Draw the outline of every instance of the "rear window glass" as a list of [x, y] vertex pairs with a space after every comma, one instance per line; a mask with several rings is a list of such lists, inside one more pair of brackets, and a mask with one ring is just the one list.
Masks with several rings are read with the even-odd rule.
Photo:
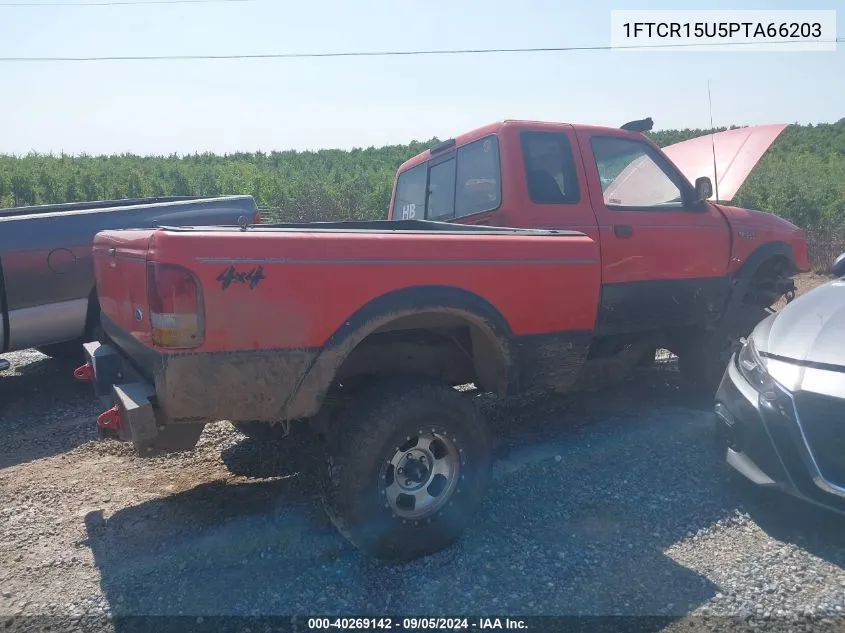
[[498, 144], [494, 136], [462, 146], [457, 153], [457, 166], [456, 216], [461, 217], [498, 208], [500, 201], [500, 174]]
[[[443, 221], [497, 209], [501, 202], [501, 183], [498, 139], [492, 135], [459, 147], [450, 157], [440, 156], [426, 163], [416, 166], [400, 175], [398, 179], [392, 217], [396, 220], [407, 219], [425, 219]], [[428, 186], [428, 198], [426, 201], [426, 182]]]
[[397, 220], [416, 219], [423, 219], [425, 206], [425, 192], [427, 176], [426, 165], [421, 164], [401, 174], [398, 178], [394, 206], [393, 219]]
[[429, 176], [429, 193], [428, 204], [425, 218], [433, 220], [442, 220], [454, 218], [455, 184], [455, 158], [431, 166]]

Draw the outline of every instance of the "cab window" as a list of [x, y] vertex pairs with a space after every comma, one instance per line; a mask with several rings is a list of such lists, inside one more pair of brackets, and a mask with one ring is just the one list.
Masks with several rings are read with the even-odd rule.
[[421, 164], [404, 172], [398, 177], [392, 218], [396, 220], [419, 219], [424, 218], [425, 202], [425, 193], [427, 177], [427, 169], [425, 164]]
[[488, 137], [459, 148], [457, 152], [457, 188], [455, 200], [455, 207], [456, 218], [499, 208], [501, 194], [500, 183], [500, 170], [498, 145], [496, 137]]
[[460, 147], [450, 155], [438, 156], [399, 175], [397, 182], [392, 218], [396, 220], [407, 219], [427, 219], [437, 221], [445, 221], [478, 213], [495, 210], [501, 204], [501, 186], [499, 148], [495, 134]]
[[610, 208], [652, 209], [657, 208], [676, 209], [684, 206], [682, 190], [676, 181], [677, 177], [648, 143], [630, 139], [607, 137], [595, 137], [590, 141], [603, 192], [604, 204]]
[[572, 203], [579, 201], [579, 190], [573, 153], [568, 137], [563, 133], [540, 132], [523, 132], [520, 136], [529, 198], [536, 204]]
[[455, 157], [432, 165], [429, 172], [429, 183], [428, 200], [425, 218], [431, 220], [440, 221], [454, 218], [455, 186]]

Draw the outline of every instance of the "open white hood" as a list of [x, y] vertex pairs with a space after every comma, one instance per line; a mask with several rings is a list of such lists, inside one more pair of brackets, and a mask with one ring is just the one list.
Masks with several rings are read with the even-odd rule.
[[[698, 177], [709, 176], [714, 185], [714, 194], [710, 199], [715, 201], [717, 191], [719, 201], [730, 202], [761, 158], [781, 132], [786, 128], [787, 124], [768, 124], [734, 129], [698, 137], [662, 148], [664, 152], [681, 171], [692, 184]], [[714, 145], [716, 170], [714, 174]]]

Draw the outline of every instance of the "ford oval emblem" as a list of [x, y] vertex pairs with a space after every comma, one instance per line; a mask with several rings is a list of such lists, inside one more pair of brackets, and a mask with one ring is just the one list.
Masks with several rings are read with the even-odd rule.
[[134, 311], [134, 315], [136, 320], [140, 322], [143, 318], [144, 317], [144, 313], [141, 307], [136, 307]]

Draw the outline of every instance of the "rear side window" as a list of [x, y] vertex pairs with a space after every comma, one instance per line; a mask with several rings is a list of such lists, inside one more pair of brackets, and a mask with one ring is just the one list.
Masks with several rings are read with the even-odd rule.
[[[492, 135], [460, 147], [447, 158], [439, 156], [428, 162], [414, 167], [399, 175], [392, 217], [397, 220], [404, 219], [424, 219], [444, 221], [497, 209], [501, 202], [501, 183], [498, 139]], [[426, 184], [429, 189], [426, 200]]]
[[497, 137], [489, 137], [460, 147], [457, 152], [456, 205], [456, 216], [461, 217], [498, 208], [501, 194], [499, 155]]
[[527, 187], [530, 199], [537, 204], [571, 203], [579, 201], [579, 190], [573, 153], [569, 139], [565, 134], [546, 132], [522, 132], [521, 139]]
[[414, 167], [403, 173], [398, 177], [394, 205], [393, 220], [421, 219], [424, 217], [425, 203], [425, 193], [427, 177], [426, 165], [422, 164]]
[[431, 165], [429, 175], [429, 195], [425, 219], [436, 220], [446, 220], [454, 217], [455, 188], [455, 158]]

